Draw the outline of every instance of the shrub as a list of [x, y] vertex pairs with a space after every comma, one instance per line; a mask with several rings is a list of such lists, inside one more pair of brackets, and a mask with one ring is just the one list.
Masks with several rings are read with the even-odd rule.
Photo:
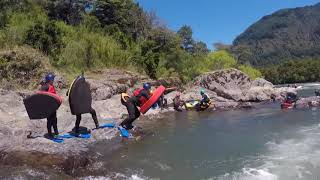
[[249, 75], [249, 77], [253, 80], [257, 78], [258, 78], [262, 77], [262, 73], [257, 69], [256, 69], [249, 65], [240, 65], [236, 68], [238, 69], [244, 73], [248, 75]]
[[32, 46], [37, 49], [39, 49], [46, 54], [51, 56], [55, 58], [59, 53], [62, 47], [63, 47], [62, 34], [61, 30], [58, 27], [53, 21], [47, 21], [43, 22], [38, 22], [31, 28], [27, 31], [24, 43]]

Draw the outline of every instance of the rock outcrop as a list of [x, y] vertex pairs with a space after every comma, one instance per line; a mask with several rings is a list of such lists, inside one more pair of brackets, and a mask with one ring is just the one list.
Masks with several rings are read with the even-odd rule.
[[[273, 99], [282, 99], [286, 91], [292, 90], [292, 88], [274, 88], [273, 84], [261, 78], [259, 78], [253, 81], [250, 80], [249, 76], [236, 69], [229, 69], [225, 70], [222, 70], [206, 73], [196, 78], [192, 84], [198, 87], [207, 89], [208, 95], [214, 100], [218, 102], [258, 102], [267, 101]], [[199, 91], [195, 92], [196, 88], [192, 88], [192, 90], [187, 91], [186, 95], [189, 96], [192, 94], [199, 93]]]

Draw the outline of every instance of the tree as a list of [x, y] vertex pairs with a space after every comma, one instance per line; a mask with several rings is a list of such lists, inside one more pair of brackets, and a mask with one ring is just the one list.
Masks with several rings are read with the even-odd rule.
[[198, 42], [196, 42], [193, 47], [193, 54], [196, 55], [207, 55], [210, 51], [207, 47], [207, 46], [204, 42], [200, 41]]
[[207, 59], [207, 63], [210, 70], [217, 70], [222, 69], [231, 68], [235, 67], [237, 63], [234, 57], [227, 52], [228, 51], [223, 50], [219, 50], [219, 51], [212, 52], [208, 54]]
[[194, 42], [193, 38], [192, 37], [193, 31], [192, 33], [192, 28], [189, 26], [185, 25], [181, 27], [177, 32], [177, 33], [182, 39], [182, 46], [184, 50], [190, 53], [191, 53], [193, 48]]

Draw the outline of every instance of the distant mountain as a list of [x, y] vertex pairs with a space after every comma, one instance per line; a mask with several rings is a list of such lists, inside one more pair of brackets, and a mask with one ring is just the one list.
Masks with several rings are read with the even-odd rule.
[[249, 62], [253, 65], [258, 66], [264, 66], [270, 64], [277, 64], [286, 60], [303, 59], [320, 59], [320, 3], [313, 6], [308, 6], [300, 8], [288, 9], [279, 10], [271, 15], [266, 16], [252, 25], [244, 32], [235, 39], [231, 48], [231, 51], [236, 55], [240, 62]]

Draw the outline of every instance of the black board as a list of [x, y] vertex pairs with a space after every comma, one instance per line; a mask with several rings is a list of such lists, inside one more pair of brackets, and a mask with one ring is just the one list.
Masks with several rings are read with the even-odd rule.
[[84, 80], [86, 79], [80, 76], [75, 80], [74, 81], [69, 90], [69, 101], [71, 112], [73, 115], [77, 115], [81, 114], [90, 113], [92, 101], [91, 91], [90, 90], [90, 85]]
[[60, 107], [61, 103], [61, 99], [57, 96], [52, 94], [51, 96], [49, 93], [41, 92], [42, 93], [37, 93], [28, 97], [23, 100], [25, 107], [29, 117], [31, 120], [36, 119], [42, 119], [47, 118], [55, 112]]

